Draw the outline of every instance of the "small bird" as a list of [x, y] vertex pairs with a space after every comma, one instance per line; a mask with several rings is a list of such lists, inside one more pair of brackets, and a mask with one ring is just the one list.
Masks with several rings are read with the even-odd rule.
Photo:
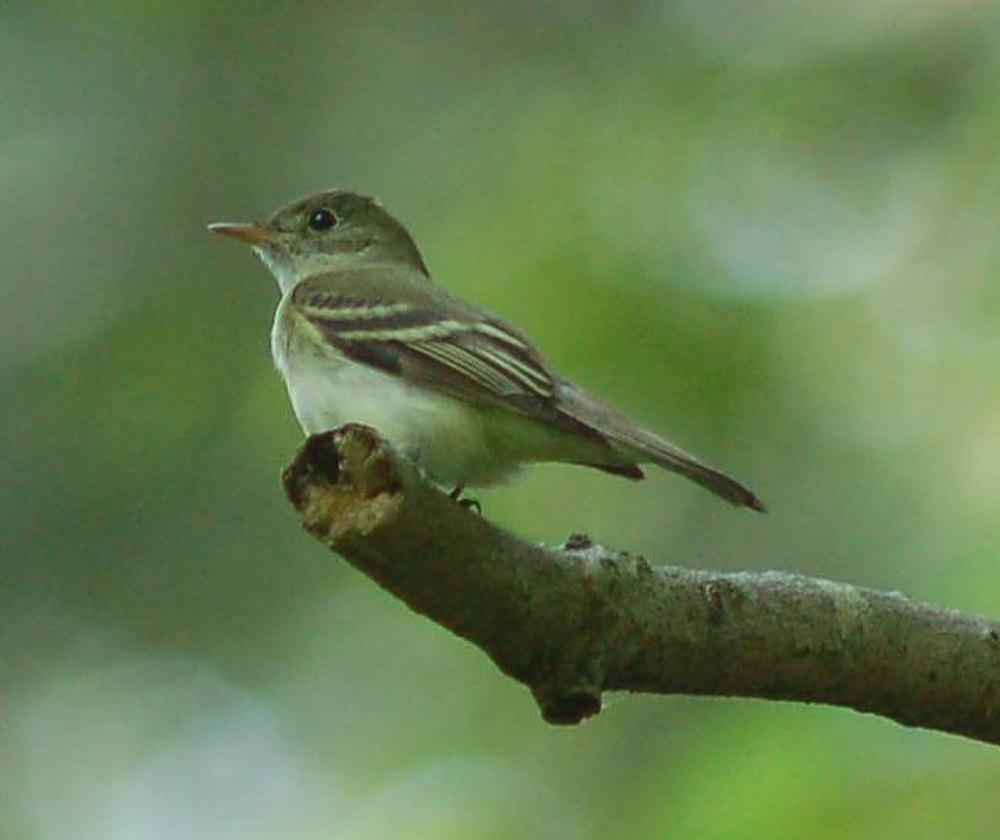
[[596, 399], [554, 372], [523, 332], [453, 296], [433, 282], [418, 248], [407, 230], [374, 199], [345, 190], [331, 190], [292, 202], [261, 224], [215, 223], [209, 230], [248, 243], [276, 278], [281, 292], [271, 336], [273, 358], [286, 383], [294, 413], [307, 436], [354, 422], [369, 425], [440, 485], [453, 485], [456, 499], [465, 486], [486, 486], [502, 480], [529, 462], [561, 462], [584, 465], [638, 481], [645, 476], [639, 464], [651, 462], [685, 476], [735, 505], [765, 510], [755, 493], [733, 478], [705, 464]]

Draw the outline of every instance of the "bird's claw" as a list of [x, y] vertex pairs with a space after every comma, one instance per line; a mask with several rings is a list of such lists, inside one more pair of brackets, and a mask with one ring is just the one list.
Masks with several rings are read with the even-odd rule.
[[465, 486], [464, 484], [458, 484], [449, 492], [449, 497], [464, 508], [468, 509], [473, 508], [481, 517], [482, 513], [482, 506], [478, 500], [470, 498], [461, 498], [461, 494]]
[[473, 509], [478, 515], [482, 516], [482, 507], [480, 503], [477, 499], [469, 498], [456, 499], [463, 508], [469, 509]]

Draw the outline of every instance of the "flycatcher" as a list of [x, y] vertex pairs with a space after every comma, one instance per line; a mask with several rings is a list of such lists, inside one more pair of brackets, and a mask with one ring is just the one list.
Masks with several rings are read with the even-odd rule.
[[316, 434], [353, 422], [371, 425], [402, 454], [418, 464], [436, 482], [460, 487], [496, 483], [529, 462], [563, 462], [588, 466], [638, 481], [645, 476], [639, 464], [651, 462], [688, 478], [734, 504], [762, 511], [764, 506], [750, 489], [651, 433], [555, 373], [523, 332], [458, 299], [433, 282], [420, 252], [407, 230], [374, 199], [335, 189], [295, 201], [261, 224], [216, 223], [209, 230], [247, 242], [275, 276], [281, 292], [271, 336], [274, 360], [285, 381], [297, 420], [307, 434]]

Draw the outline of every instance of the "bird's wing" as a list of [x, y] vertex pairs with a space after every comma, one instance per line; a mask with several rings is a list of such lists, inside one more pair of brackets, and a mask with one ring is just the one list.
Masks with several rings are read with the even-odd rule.
[[756, 496], [739, 482], [682, 451], [554, 375], [528, 340], [508, 325], [470, 309], [435, 301], [437, 305], [359, 298], [300, 283], [293, 293], [293, 304], [327, 342], [349, 358], [469, 402], [506, 408], [547, 424], [589, 438], [604, 449], [600, 458], [589, 465], [635, 479], [644, 476], [636, 462], [649, 460], [689, 478], [735, 504], [764, 510]]
[[301, 285], [293, 293], [294, 308], [318, 330], [323, 338], [347, 357], [464, 400], [503, 407], [566, 428], [581, 429], [585, 425], [559, 412], [556, 402], [557, 381], [531, 343], [503, 322], [475, 312], [424, 304], [361, 298]]

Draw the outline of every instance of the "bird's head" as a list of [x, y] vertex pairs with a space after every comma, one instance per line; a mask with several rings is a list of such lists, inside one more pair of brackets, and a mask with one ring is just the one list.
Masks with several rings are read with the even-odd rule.
[[426, 274], [427, 270], [417, 247], [406, 229], [374, 199], [344, 190], [330, 190], [291, 202], [262, 223], [215, 223], [208, 226], [210, 230], [248, 243], [271, 270], [284, 291], [303, 277], [351, 268], [365, 264], [392, 264], [416, 267]]

